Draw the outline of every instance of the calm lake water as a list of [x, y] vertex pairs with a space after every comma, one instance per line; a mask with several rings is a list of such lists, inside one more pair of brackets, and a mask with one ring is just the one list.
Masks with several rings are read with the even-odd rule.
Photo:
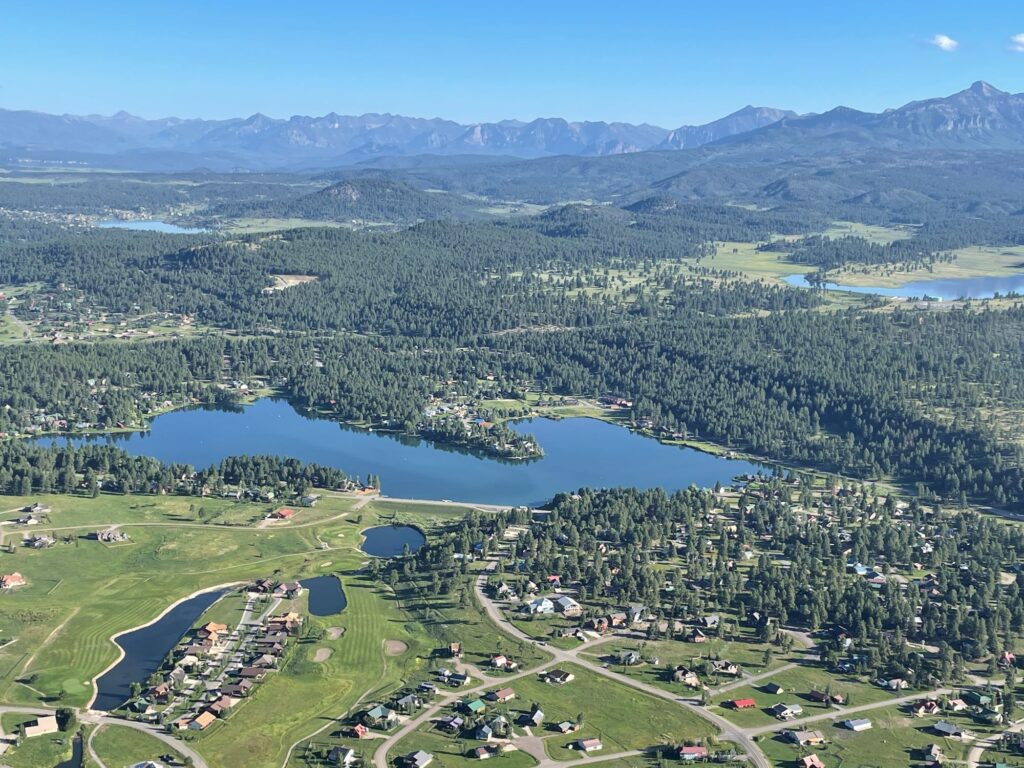
[[299, 582], [309, 591], [308, 598], [308, 604], [311, 614], [319, 616], [330, 616], [338, 613], [346, 607], [347, 601], [340, 580], [334, 575], [323, 575], [302, 580]]
[[113, 228], [143, 231], [151, 231], [174, 234], [197, 234], [207, 232], [200, 228], [187, 228], [157, 220], [106, 220], [97, 222], [95, 226], [102, 228]]
[[722, 458], [691, 449], [665, 445], [603, 421], [581, 418], [559, 420], [539, 419], [514, 425], [515, 430], [535, 435], [546, 453], [542, 459], [529, 462], [504, 462], [447, 449], [423, 441], [346, 428], [332, 421], [303, 416], [283, 400], [265, 399], [238, 411], [203, 409], [172, 412], [155, 418], [149, 432], [108, 436], [39, 438], [40, 445], [109, 441], [132, 454], [153, 456], [161, 460], [207, 467], [231, 455], [276, 454], [337, 467], [354, 477], [381, 476], [383, 492], [391, 497], [465, 501], [510, 505], [543, 503], [557, 493], [587, 487], [662, 487], [671, 492], [695, 485], [706, 487], [729, 483], [737, 474], [754, 473], [764, 468], [745, 461]]
[[[1024, 293], [1024, 274], [1008, 276], [996, 277], [987, 276], [968, 278], [927, 280], [911, 282], [899, 287], [854, 286], [832, 283], [824, 283], [824, 289], [877, 295], [890, 297], [919, 298], [926, 296], [947, 300], [954, 300], [960, 298], [991, 298], [997, 293], [1004, 295], [1011, 292]], [[799, 287], [810, 287], [803, 274], [786, 276], [785, 280], [788, 284]]]
[[105, 711], [113, 711], [130, 699], [132, 682], [138, 681], [144, 684], [151, 674], [159, 669], [167, 655], [207, 608], [223, 595], [226, 590], [215, 590], [197, 595], [179, 604], [154, 623], [119, 637], [115, 642], [124, 650], [124, 656], [119, 663], [97, 680], [97, 695], [91, 709]]
[[426, 539], [423, 533], [415, 527], [404, 525], [388, 525], [370, 528], [363, 531], [365, 539], [361, 547], [364, 552], [373, 556], [383, 558], [390, 558], [402, 555], [407, 545], [410, 553], [414, 553], [426, 543]]

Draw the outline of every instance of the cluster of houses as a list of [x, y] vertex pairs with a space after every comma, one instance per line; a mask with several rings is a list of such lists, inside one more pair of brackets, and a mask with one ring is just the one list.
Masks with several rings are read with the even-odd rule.
[[910, 714], [915, 717], [936, 717], [951, 714], [966, 714], [976, 721], [989, 725], [998, 725], [1006, 722], [1003, 710], [1002, 690], [992, 687], [963, 689], [958, 696], [941, 700], [930, 698], [919, 699], [910, 706]]
[[287, 646], [299, 633], [303, 618], [294, 612], [270, 617], [261, 623], [244, 624], [235, 629], [218, 622], [208, 622], [182, 641], [171, 653], [170, 671], [164, 674], [141, 695], [128, 703], [127, 709], [131, 716], [150, 722], [162, 722], [172, 731], [203, 731], [222, 718], [241, 700], [249, 696], [270, 671], [279, 668]]

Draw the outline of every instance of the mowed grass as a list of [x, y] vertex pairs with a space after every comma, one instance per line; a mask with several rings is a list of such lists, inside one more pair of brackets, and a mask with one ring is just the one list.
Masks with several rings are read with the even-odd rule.
[[[349, 604], [340, 615], [329, 617], [308, 617], [306, 622], [324, 636], [300, 641], [281, 670], [268, 678], [251, 696], [238, 706], [228, 720], [200, 736], [194, 745], [213, 765], [280, 766], [289, 747], [325, 725], [331, 731], [339, 727], [335, 719], [356, 707], [359, 701], [381, 695], [397, 686], [409, 672], [426, 666], [421, 656], [429, 654], [431, 644], [400, 610], [385, 588], [367, 581], [353, 569], [340, 572]], [[383, 646], [387, 639], [402, 640], [410, 649], [400, 656], [388, 657]], [[334, 652], [326, 662], [314, 663], [313, 658], [317, 648], [329, 648]], [[329, 639], [326, 630], [336, 626], [345, 627], [343, 636], [335, 640]]]
[[[892, 693], [848, 675], [834, 674], [819, 667], [802, 665], [797, 667], [781, 671], [753, 685], [742, 686], [715, 697], [713, 701], [722, 708], [718, 713], [742, 727], [767, 726], [781, 722], [764, 710], [779, 703], [800, 705], [805, 710], [801, 718], [841, 711], [842, 707], [829, 709], [820, 703], [812, 702], [807, 695], [813, 687], [822, 691], [830, 686], [832, 691], [848, 697], [849, 706], [858, 706], [886, 701], [895, 697]], [[724, 704], [729, 701], [752, 697], [757, 703], [757, 709], [736, 710]], [[766, 692], [763, 687], [769, 683], [776, 683], [784, 688], [784, 694], [771, 694]]]
[[896, 265], [875, 265], [850, 268], [829, 273], [829, 278], [847, 285], [860, 286], [899, 287], [911, 282], [942, 279], [962, 279], [985, 276], [1007, 276], [1020, 275], [1024, 270], [1024, 246], [971, 246], [954, 251], [955, 261], [938, 263], [927, 269], [903, 269]]
[[92, 741], [93, 747], [99, 757], [108, 768], [128, 768], [133, 765], [150, 760], [155, 761], [164, 755], [170, 754], [183, 763], [183, 757], [164, 742], [134, 728], [112, 725], [103, 725], [94, 733]]
[[[566, 747], [577, 739], [595, 736], [601, 738], [606, 752], [634, 750], [667, 744], [677, 744], [686, 739], [708, 738], [718, 732], [709, 722], [679, 706], [616, 682], [572, 664], [559, 666], [575, 674], [575, 680], [563, 686], [549, 685], [532, 676], [514, 681], [511, 685], [518, 695], [511, 709], [527, 711], [531, 702], [539, 703], [545, 714], [545, 729], [542, 733], [548, 754], [554, 759], [574, 759], [579, 753]], [[577, 734], [563, 735], [554, 730], [558, 722], [575, 719], [581, 712], [584, 717], [585, 727]]]
[[[471, 739], [462, 740], [450, 736], [436, 729], [433, 724], [425, 724], [401, 740], [398, 746], [388, 757], [393, 758], [419, 750], [426, 751], [434, 756], [434, 764], [446, 768], [468, 768], [479, 765], [480, 761], [465, 754], [470, 750], [486, 743]], [[497, 759], [504, 768], [529, 768], [538, 764], [536, 760], [526, 752], [519, 750], [505, 753]]]
[[908, 239], [914, 236], [914, 228], [906, 227], [890, 227], [882, 225], [865, 224], [860, 222], [842, 221], [836, 221], [821, 234], [834, 239], [852, 236], [859, 237], [876, 244], [889, 244], [898, 240]]
[[[0, 760], [8, 768], [48, 768], [56, 765], [71, 755], [73, 733], [60, 732], [55, 734], [37, 736], [29, 739], [23, 739], [21, 744], [8, 750]], [[15, 713], [5, 713], [2, 717], [3, 731], [8, 734], [13, 734], [22, 723], [35, 720], [35, 715]]]
[[795, 746], [786, 742], [778, 735], [772, 734], [757, 739], [759, 745], [769, 759], [779, 768], [795, 768], [800, 756], [811, 753], [817, 754], [829, 768], [857, 768], [899, 766], [921, 764], [919, 749], [933, 743], [941, 747], [948, 761], [964, 761], [971, 745], [939, 736], [929, 729], [936, 720], [909, 718], [894, 706], [857, 714], [856, 717], [872, 719], [873, 726], [871, 730], [859, 733], [825, 722], [803, 726], [804, 729], [821, 731], [826, 740], [826, 746], [807, 749]]
[[711, 269], [740, 272], [748, 279], [763, 279], [781, 284], [783, 277], [794, 274], [802, 274], [810, 271], [806, 265], [785, 261], [786, 252], [757, 250], [758, 243], [728, 241], [715, 243], [715, 254], [692, 262]]
[[[788, 661], [790, 657], [782, 657], [777, 651], [766, 668], [762, 663], [766, 644], [736, 640], [729, 641], [713, 638], [707, 643], [699, 645], [675, 640], [655, 641], [617, 641], [607, 642], [583, 654], [595, 661], [608, 663], [611, 670], [675, 693], [684, 694], [691, 691], [684, 684], [672, 681], [673, 669], [678, 665], [694, 668], [702, 658], [726, 659], [740, 666], [747, 674], [758, 675], [779, 667]], [[617, 663], [618, 654], [624, 651], [639, 651], [644, 658], [658, 657], [658, 664], [644, 663], [639, 665], [625, 667]], [[728, 676], [703, 675], [702, 682], [711, 687], [728, 684], [741, 679]]]

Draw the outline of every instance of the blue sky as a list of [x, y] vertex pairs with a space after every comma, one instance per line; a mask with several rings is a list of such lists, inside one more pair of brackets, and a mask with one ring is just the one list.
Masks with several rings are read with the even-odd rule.
[[6, 4], [0, 22], [0, 107], [74, 113], [111, 113], [121, 109], [145, 116], [226, 117], [262, 112], [269, 115], [381, 112], [444, 117], [466, 122], [543, 116], [652, 123], [668, 127], [711, 120], [749, 103], [819, 112], [840, 104], [872, 111], [958, 90], [981, 78], [1005, 90], [1024, 91], [1024, 37], [1024, 5], [1018, 0], [896, 0], [747, 2], [616, 2], [565, 0], [498, 2], [348, 2], [178, 1], [173, 3], [41, 2]]

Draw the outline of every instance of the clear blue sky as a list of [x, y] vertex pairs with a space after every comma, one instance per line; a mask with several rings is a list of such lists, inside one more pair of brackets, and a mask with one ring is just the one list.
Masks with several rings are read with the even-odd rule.
[[145, 116], [228, 117], [262, 112], [271, 115], [382, 112], [445, 117], [466, 122], [543, 116], [648, 122], [668, 127], [708, 121], [749, 103], [818, 112], [840, 104], [871, 111], [957, 90], [981, 78], [1012, 92], [1024, 91], [1024, 51], [1013, 51], [1012, 36], [1024, 33], [1024, 4], [1019, 0], [861, 0], [857, 2], [738, 0], [731, 2], [616, 2], [565, 0], [365, 2], [182, 0], [175, 2], [42, 1], [5, 4], [0, 21], [0, 107], [74, 113], [111, 113], [121, 109]]

